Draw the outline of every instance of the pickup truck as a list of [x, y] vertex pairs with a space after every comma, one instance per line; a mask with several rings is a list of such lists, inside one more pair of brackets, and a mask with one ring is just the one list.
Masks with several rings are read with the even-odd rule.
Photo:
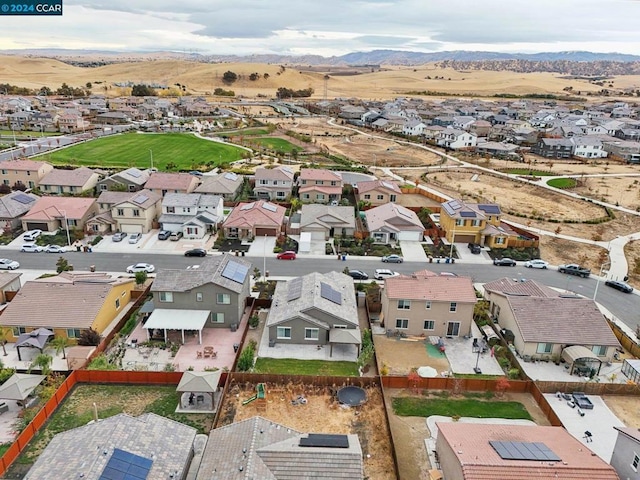
[[576, 264], [569, 264], [563, 265], [558, 266], [558, 272], [562, 273], [579, 276], [585, 278], [590, 276], [591, 272], [589, 269], [580, 266]]

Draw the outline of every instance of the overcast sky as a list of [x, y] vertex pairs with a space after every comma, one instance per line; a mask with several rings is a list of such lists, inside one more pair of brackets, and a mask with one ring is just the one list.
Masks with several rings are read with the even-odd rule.
[[420, 51], [473, 50], [528, 53], [575, 50], [640, 54], [640, 0], [298, 0], [63, 0], [63, 16], [40, 17], [32, 16], [0, 16], [0, 49], [64, 48], [121, 51], [150, 51], [167, 50], [213, 54], [235, 54], [242, 55], [272, 53], [289, 55], [316, 54], [327, 56], [380, 49]]

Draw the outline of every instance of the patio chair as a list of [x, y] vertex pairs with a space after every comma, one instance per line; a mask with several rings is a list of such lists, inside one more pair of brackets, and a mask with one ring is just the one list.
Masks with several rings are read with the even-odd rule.
[[203, 358], [203, 353], [204, 352], [200, 351], [195, 352], [197, 353], [197, 358]]
[[211, 358], [217, 358], [217, 352], [213, 351], [212, 353], [211, 351]]

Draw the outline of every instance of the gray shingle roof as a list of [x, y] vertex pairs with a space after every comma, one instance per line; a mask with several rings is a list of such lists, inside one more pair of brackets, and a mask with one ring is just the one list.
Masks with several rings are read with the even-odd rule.
[[[29, 211], [39, 198], [38, 196], [33, 194], [19, 191], [15, 191], [0, 197], [0, 218], [5, 219], [13, 219], [18, 217]], [[17, 197], [22, 198], [22, 196], [26, 196], [34, 200], [31, 202], [21, 202], [15, 199]]]
[[80, 167], [72, 170], [58, 169], [54, 169], [42, 178], [40, 182], [41, 185], [70, 186], [83, 187], [93, 176], [98, 177], [98, 175], [92, 170], [86, 167]]
[[241, 175], [230, 175], [229, 172], [214, 176], [203, 176], [201, 185], [198, 186], [195, 191], [199, 193], [226, 194], [228, 195], [236, 192], [240, 187], [244, 181], [244, 177]]
[[311, 224], [317, 223], [327, 228], [355, 228], [355, 211], [353, 206], [334, 206], [319, 204], [306, 204], [302, 205], [301, 222], [301, 229]]
[[523, 295], [537, 297], [560, 297], [559, 293], [545, 285], [539, 284], [533, 280], [517, 281], [507, 277], [486, 283], [482, 287], [487, 291], [501, 293], [507, 295]]

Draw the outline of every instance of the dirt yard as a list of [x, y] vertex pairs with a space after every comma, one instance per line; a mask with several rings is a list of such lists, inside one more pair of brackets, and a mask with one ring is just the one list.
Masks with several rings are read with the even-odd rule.
[[607, 395], [602, 397], [605, 403], [612, 411], [627, 427], [636, 428], [640, 428], [640, 416], [638, 413], [638, 397], [634, 396]]
[[430, 366], [436, 369], [438, 372], [451, 370], [446, 356], [438, 357], [433, 357], [429, 355], [423, 339], [412, 341], [409, 339], [402, 339], [398, 340], [394, 337], [388, 338], [384, 335], [374, 335], [373, 337], [377, 359], [380, 366], [385, 365], [389, 368], [389, 375], [406, 375], [412, 370], [421, 366]]
[[575, 242], [558, 238], [546, 236], [540, 236], [540, 257], [544, 259], [553, 265], [559, 265], [567, 263], [577, 263], [591, 269], [593, 273], [598, 273], [601, 265], [606, 258], [606, 250], [594, 245]]
[[[365, 458], [365, 475], [372, 479], [389, 480], [396, 480], [390, 440], [386, 428], [381, 428], [386, 422], [381, 390], [373, 387], [367, 389], [367, 403], [361, 407], [360, 411], [354, 408], [344, 408], [334, 401], [327, 388], [289, 384], [287, 385], [267, 385], [266, 398], [266, 411], [259, 411], [256, 402], [243, 406], [242, 401], [252, 396], [256, 386], [243, 386], [235, 385], [230, 388], [230, 393], [222, 407], [220, 426], [243, 420], [259, 414], [270, 420], [302, 432], [345, 434], [349, 433], [358, 434]], [[302, 394], [307, 400], [307, 404], [294, 406], [291, 400]]]
[[634, 210], [640, 210], [640, 175], [637, 177], [589, 177], [579, 178], [581, 185], [569, 191], [588, 197], [594, 198], [608, 203], [615, 204]]
[[440, 202], [436, 202], [436, 201], [419, 194], [402, 194], [398, 199], [398, 204], [407, 207], [425, 207], [429, 208], [435, 206], [440, 207]]

